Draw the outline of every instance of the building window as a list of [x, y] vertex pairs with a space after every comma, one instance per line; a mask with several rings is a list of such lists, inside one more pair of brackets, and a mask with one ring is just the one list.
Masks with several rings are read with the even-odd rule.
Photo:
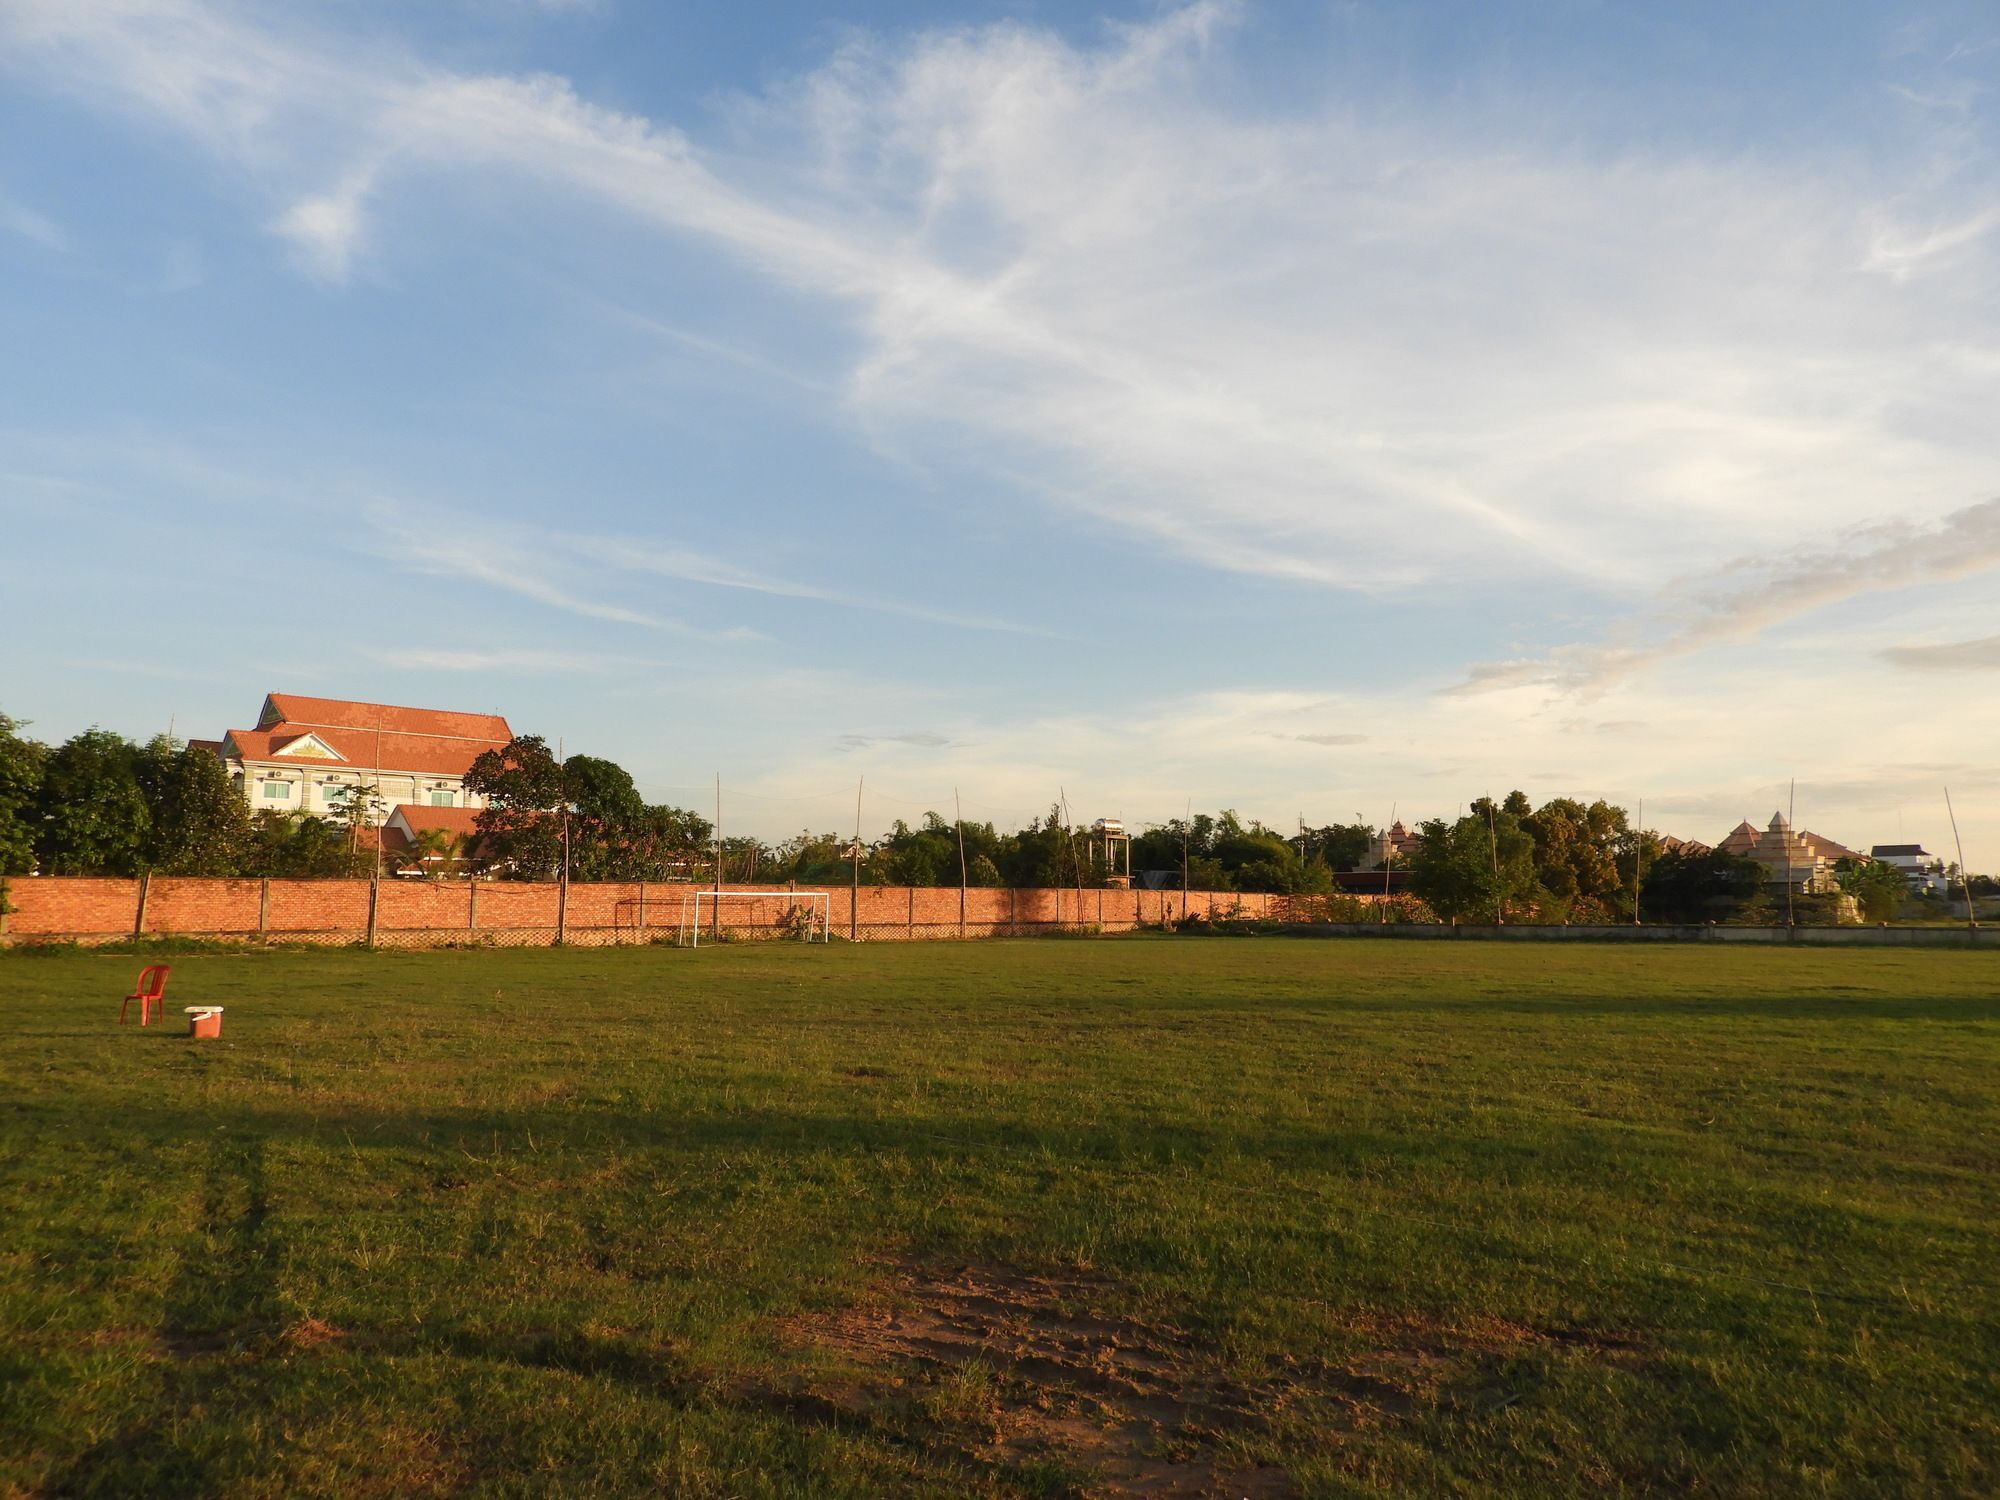
[[448, 807], [455, 806], [455, 798], [454, 793], [447, 791], [434, 791], [429, 792], [429, 806]]
[[291, 796], [291, 783], [280, 781], [264, 781], [262, 785], [262, 796], [269, 800], [289, 800]]

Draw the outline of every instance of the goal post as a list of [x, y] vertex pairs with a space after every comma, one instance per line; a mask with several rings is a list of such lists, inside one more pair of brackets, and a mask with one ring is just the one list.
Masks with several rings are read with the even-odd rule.
[[801, 936], [804, 941], [830, 942], [830, 893], [825, 891], [793, 890], [727, 890], [699, 889], [683, 894], [678, 942], [698, 949], [702, 928], [704, 902], [708, 903], [710, 916], [719, 924], [724, 901], [773, 901], [786, 903], [789, 910], [803, 905], [808, 914], [805, 929]]

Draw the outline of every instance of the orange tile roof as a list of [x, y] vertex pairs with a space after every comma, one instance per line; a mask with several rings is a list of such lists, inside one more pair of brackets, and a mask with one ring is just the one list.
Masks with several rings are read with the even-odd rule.
[[505, 719], [498, 715], [408, 707], [270, 693], [256, 727], [269, 730], [282, 722], [297, 728], [347, 730], [433, 736], [504, 743], [513, 736]]
[[455, 835], [468, 836], [475, 833], [479, 810], [466, 807], [445, 807], [416, 804], [398, 804], [391, 813], [391, 817], [399, 816], [415, 835], [434, 830], [440, 830]]
[[256, 729], [230, 731], [227, 737], [243, 760], [302, 764], [329, 764], [319, 757], [281, 755], [276, 753], [310, 733], [332, 749], [346, 768], [462, 777], [481, 752], [502, 747], [513, 737], [505, 719], [499, 716], [271, 694], [267, 698]]

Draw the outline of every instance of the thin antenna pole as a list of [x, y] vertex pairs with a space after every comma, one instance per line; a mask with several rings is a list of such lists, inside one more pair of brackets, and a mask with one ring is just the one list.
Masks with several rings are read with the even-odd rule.
[[1495, 815], [1495, 805], [1489, 791], [1485, 795], [1489, 825], [1489, 841], [1492, 872], [1495, 884], [1496, 918], [1496, 925], [1504, 925], [1504, 907], [1498, 872], [1497, 857], [1497, 829]]
[[1945, 791], [1948, 813], [1953, 831], [1962, 889], [1967, 905], [1968, 929], [1976, 932], [1978, 928], [1969, 887], [1969, 878], [1962, 844], [1947, 786]]
[[954, 794], [955, 824], [961, 873], [960, 898], [960, 938], [965, 937], [968, 877], [963, 833], [962, 810], [959, 790], [955, 785]]
[[1189, 890], [1189, 843], [1191, 824], [1191, 797], [1187, 800], [1183, 824], [1183, 852], [1182, 871], [1183, 877], [1182, 888], [1183, 902], [1180, 919], [1185, 920], [1188, 914]]
[[1383, 901], [1378, 911], [1379, 925], [1386, 925], [1387, 921], [1388, 904], [1390, 899], [1390, 873], [1395, 850], [1392, 831], [1395, 826], [1398, 804], [1392, 802], [1392, 816], [1391, 825], [1384, 830], [1384, 840], [1385, 852], [1383, 868], [1384, 876]]
[[560, 782], [559, 791], [561, 814], [561, 842], [562, 858], [558, 899], [557, 944], [566, 944], [567, 907], [567, 895], [570, 876], [570, 790], [567, 780], [565, 740], [559, 735], [558, 758]]
[[855, 832], [852, 848], [852, 878], [850, 916], [850, 940], [858, 938], [858, 900], [859, 868], [861, 857], [861, 829], [863, 788], [865, 784], [865, 775], [857, 778], [857, 792]]
[[1795, 925], [1792, 852], [1793, 841], [1798, 837], [1795, 820], [1796, 781], [1794, 777], [1790, 783], [1787, 818], [1789, 824], [1785, 843], [1786, 859], [1787, 921], [1788, 928]]
[[[374, 783], [363, 812], [363, 817], [372, 816], [374, 803], [379, 795], [381, 768], [381, 726], [378, 712], [374, 735]], [[375, 837], [374, 879], [379, 882], [382, 865], [382, 843], [380, 830], [378, 826]]]
[[1643, 839], [1644, 835], [1643, 798], [1638, 800], [1638, 825], [1635, 831], [1635, 858], [1633, 900], [1633, 925], [1640, 925], [1640, 896], [1642, 876]]
[[1084, 887], [1080, 860], [1076, 852], [1074, 828], [1065, 789], [1059, 786], [1059, 797], [1063, 815], [1065, 842], [1070, 854], [1077, 896], [1076, 914], [1078, 925], [1083, 925], [1083, 894]]

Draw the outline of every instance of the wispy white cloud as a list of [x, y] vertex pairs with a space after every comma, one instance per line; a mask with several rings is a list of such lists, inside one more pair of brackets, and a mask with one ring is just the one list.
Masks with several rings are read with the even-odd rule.
[[70, 248], [70, 238], [53, 219], [0, 191], [0, 231], [23, 239], [45, 250], [62, 251]]
[[1741, 558], [1700, 580], [1685, 581], [1665, 592], [1652, 615], [1623, 623], [1618, 639], [1561, 647], [1544, 657], [1479, 664], [1451, 692], [1461, 694], [1527, 686], [1587, 695], [1659, 664], [1729, 642], [1747, 641], [1777, 624], [1866, 595], [1926, 582], [1948, 582], [2000, 566], [2000, 498], [1965, 507], [1928, 526], [1899, 521], [1855, 529], [1836, 545], [1799, 548], [1779, 556]]
[[2000, 227], [2000, 204], [1995, 204], [1949, 223], [1935, 224], [1919, 229], [1887, 224], [1878, 226], [1863, 264], [1865, 269], [1885, 275], [1898, 282], [1949, 263], [1958, 255], [1973, 248]]
[[1908, 644], [1885, 648], [1879, 654], [1887, 663], [1905, 669], [1927, 672], [2000, 671], [2000, 635], [1936, 644]]
[[734, 111], [727, 151], [705, 148], [680, 128], [599, 107], [558, 78], [467, 76], [290, 29], [299, 22], [179, 0], [17, 4], [6, 46], [94, 91], [165, 120], [250, 167], [278, 201], [271, 221], [316, 275], [335, 280], [394, 241], [370, 223], [393, 215], [399, 183], [485, 171], [532, 182], [531, 213], [559, 200], [594, 204], [717, 253], [821, 304], [854, 343], [841, 391], [860, 428], [943, 469], [1020, 470], [1042, 501], [1222, 569], [1373, 590], [1503, 571], [1626, 588], [1696, 566], [1702, 552], [1759, 550], [1881, 513], [1884, 496], [1919, 494], [1948, 509], [2000, 460], [2000, 438], [1914, 422], [1890, 393], [1925, 388], [1967, 403], [2000, 396], [1995, 379], [1949, 364], [1936, 345], [1958, 314], [1950, 279], [1916, 274], [1993, 253], [1989, 213], [1925, 220], [1922, 202], [1902, 202], [1896, 228], [1879, 218], [1889, 183], [1855, 183], [1849, 163], [1631, 154], [1607, 162], [1501, 139], [1440, 109], [1423, 118], [1342, 101], [1287, 119], [1248, 114], [1208, 89], [1207, 65], [1239, 9], [1191, 4], [1082, 48], [1031, 26], [1005, 25], [846, 45], [821, 68]]

